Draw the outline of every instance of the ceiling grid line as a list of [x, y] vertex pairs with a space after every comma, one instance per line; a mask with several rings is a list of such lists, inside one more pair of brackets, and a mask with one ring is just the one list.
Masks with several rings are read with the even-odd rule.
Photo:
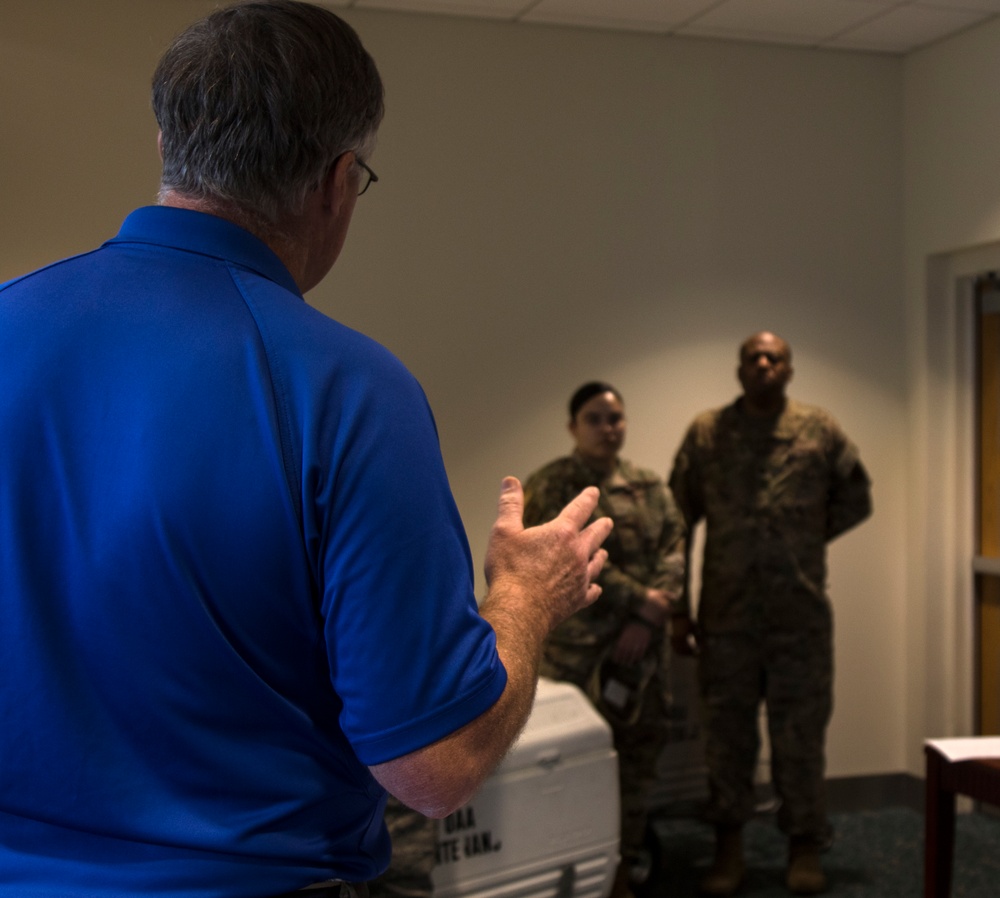
[[323, 0], [328, 6], [478, 18], [525, 25], [559, 25], [603, 30], [640, 32], [679, 37], [696, 37], [901, 55], [939, 41], [1000, 15], [1000, 0]]

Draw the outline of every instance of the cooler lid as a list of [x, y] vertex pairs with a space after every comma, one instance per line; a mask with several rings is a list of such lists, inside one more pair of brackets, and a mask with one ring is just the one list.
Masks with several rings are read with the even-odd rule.
[[533, 707], [525, 728], [508, 754], [499, 767], [497, 773], [537, 766], [554, 766], [565, 759], [594, 752], [607, 752], [613, 745], [611, 729], [579, 688], [570, 683], [550, 680], [543, 677], [539, 681]]

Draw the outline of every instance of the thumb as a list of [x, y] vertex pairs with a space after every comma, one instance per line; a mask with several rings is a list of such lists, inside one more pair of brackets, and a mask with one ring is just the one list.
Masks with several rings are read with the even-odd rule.
[[524, 499], [522, 485], [516, 477], [504, 477], [501, 486], [501, 491], [498, 503], [498, 514], [495, 528], [507, 531], [518, 532], [524, 529], [523, 522]]

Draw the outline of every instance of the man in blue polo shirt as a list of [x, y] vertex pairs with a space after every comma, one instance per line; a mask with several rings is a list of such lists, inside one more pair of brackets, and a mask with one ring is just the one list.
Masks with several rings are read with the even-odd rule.
[[428, 816], [445, 815], [467, 800], [500, 760], [530, 712], [542, 642], [554, 625], [596, 597], [608, 523], [587, 525], [597, 492], [585, 492], [551, 525], [523, 530], [521, 485], [505, 479], [487, 557], [489, 596], [477, 610], [468, 547], [446, 479], [431, 415], [419, 384], [387, 350], [310, 308], [301, 296], [323, 278], [340, 253], [357, 199], [375, 178], [367, 163], [383, 111], [381, 80], [354, 32], [330, 11], [290, 0], [263, 0], [220, 10], [178, 36], [157, 67], [152, 91], [164, 166], [159, 205], [132, 212], [117, 236], [89, 254], [61, 261], [0, 287], [0, 844], [0, 895], [22, 898], [270, 896], [333, 880], [362, 882], [384, 869], [390, 851], [382, 819], [386, 789]]

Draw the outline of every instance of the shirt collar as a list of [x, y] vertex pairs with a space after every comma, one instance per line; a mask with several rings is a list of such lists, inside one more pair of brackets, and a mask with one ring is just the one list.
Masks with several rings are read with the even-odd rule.
[[801, 428], [801, 415], [798, 407], [794, 401], [786, 397], [784, 406], [781, 411], [772, 417], [766, 418], [761, 418], [748, 415], [744, 410], [742, 396], [733, 403], [732, 407], [747, 430], [763, 433], [768, 433], [772, 436], [779, 439], [793, 439]]
[[227, 220], [204, 212], [163, 206], [146, 206], [133, 211], [125, 220], [117, 236], [104, 244], [139, 243], [170, 247], [230, 262], [253, 271], [283, 287], [301, 298], [302, 294], [288, 270], [275, 253], [262, 241], [251, 233]]

